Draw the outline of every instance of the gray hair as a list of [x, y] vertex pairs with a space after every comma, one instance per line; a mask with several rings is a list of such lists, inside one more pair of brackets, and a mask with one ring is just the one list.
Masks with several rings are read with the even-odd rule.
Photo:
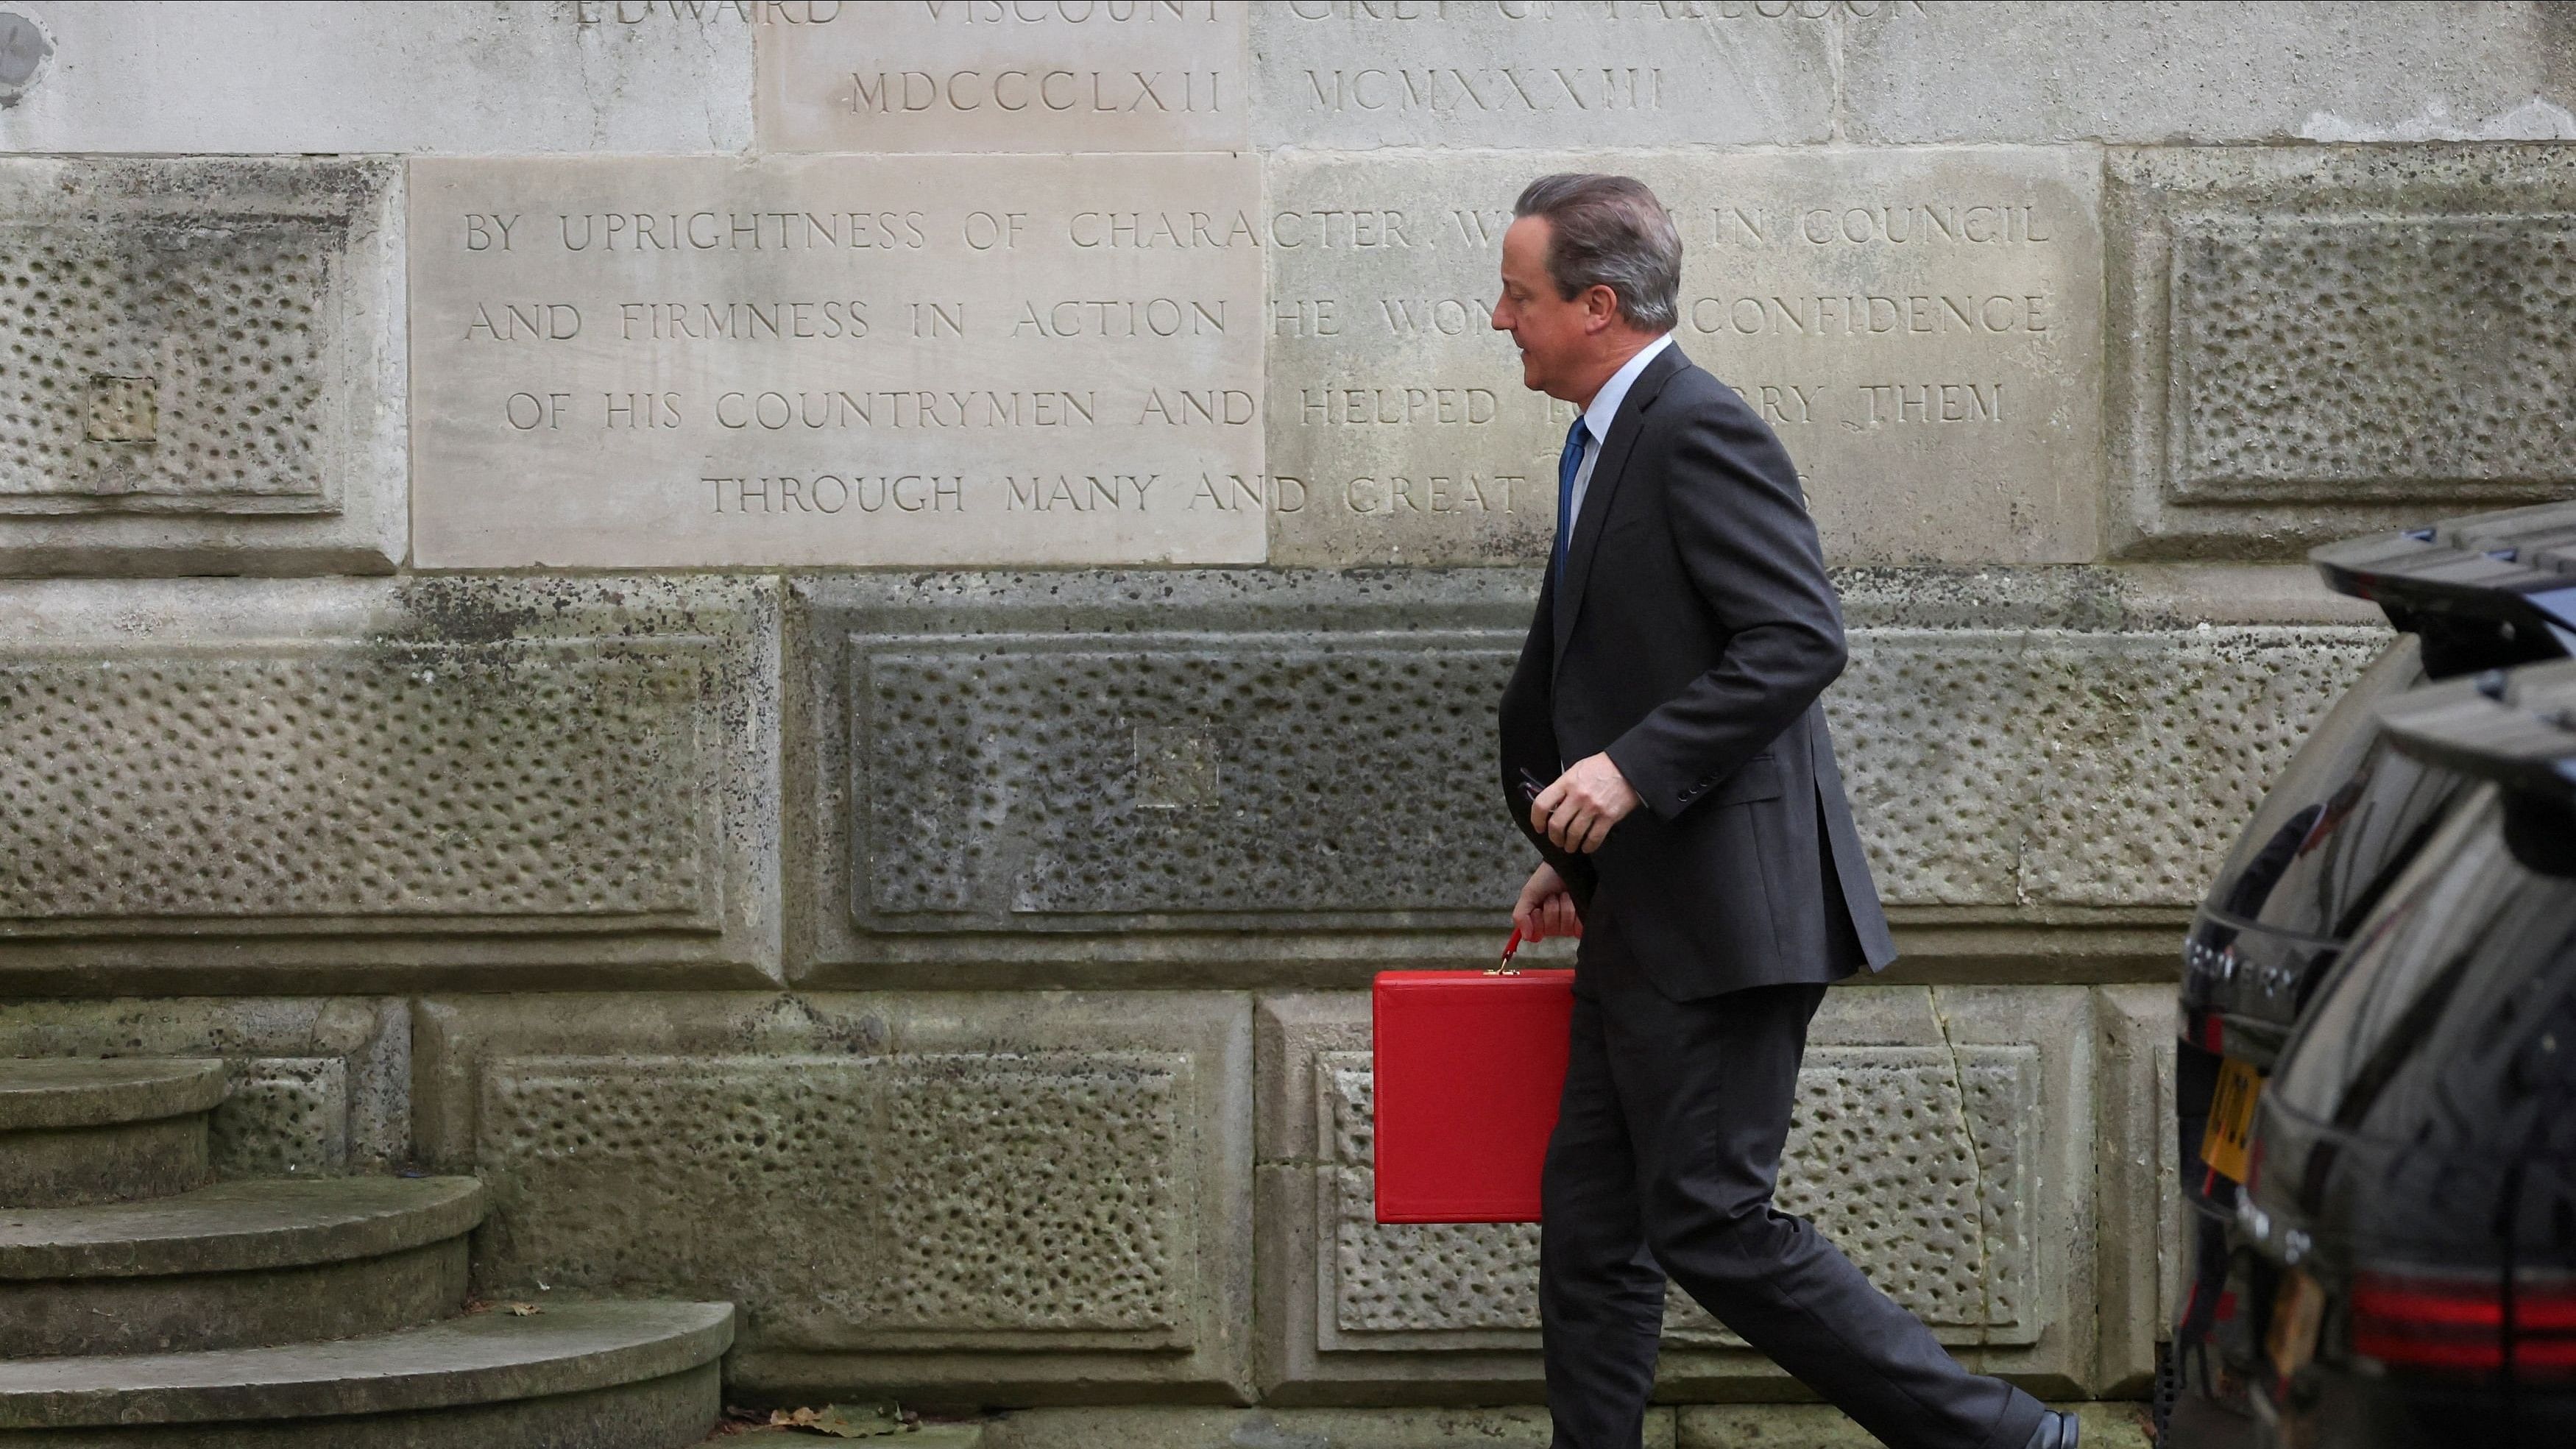
[[1551, 223], [1547, 269], [1563, 299], [1570, 301], [1594, 285], [1610, 287], [1621, 314], [1633, 327], [1665, 332], [1677, 325], [1682, 245], [1676, 225], [1651, 190], [1635, 178], [1593, 173], [1559, 173], [1530, 182], [1514, 204], [1515, 217], [1539, 216]]

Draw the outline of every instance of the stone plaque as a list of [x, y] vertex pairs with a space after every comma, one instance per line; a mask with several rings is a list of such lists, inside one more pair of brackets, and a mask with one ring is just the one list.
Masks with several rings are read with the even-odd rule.
[[1255, 163], [1245, 156], [632, 158], [416, 162], [412, 205], [417, 563], [427, 567], [1260, 562], [1269, 485], [1261, 470], [1261, 260]]
[[1519, 188], [1547, 171], [1609, 169], [1645, 178], [1674, 213], [1686, 245], [1678, 345], [1739, 392], [1779, 433], [1797, 463], [1829, 555], [1847, 562], [2077, 562], [2095, 556], [2100, 460], [2098, 173], [2080, 154], [1986, 149], [1895, 154], [1685, 155], [1448, 154], [1351, 160], [1289, 157], [1273, 162], [1270, 420], [1274, 563], [1479, 563], [1544, 557], [1554, 523], [1554, 465], [1572, 409], [1522, 389], [1510, 340], [1489, 330], [1502, 235]]
[[901, 3], [841, 4], [827, 3], [769, 8], [757, 33], [757, 114], [763, 146], [776, 151], [1005, 152], [1240, 150], [1247, 144], [1251, 106], [1245, 7], [1234, 0], [1081, 0], [1011, 3], [1006, 0], [905, 0]]
[[1833, 134], [1835, 24], [1872, 28], [1905, 6], [1823, 0], [1446, 0], [1288, 0], [1250, 6], [1253, 51], [1259, 71], [1255, 124], [1258, 145], [1345, 148], [1455, 144], [1479, 147], [1619, 145], [1627, 146], [1823, 142]]

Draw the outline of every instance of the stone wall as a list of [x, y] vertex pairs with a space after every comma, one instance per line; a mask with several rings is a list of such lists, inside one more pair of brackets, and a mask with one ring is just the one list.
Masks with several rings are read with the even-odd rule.
[[[0, 1054], [218, 1054], [236, 1064], [220, 1152], [236, 1171], [474, 1170], [497, 1194], [476, 1267], [490, 1294], [674, 1292], [741, 1302], [737, 1392], [1068, 1404], [1464, 1405], [1536, 1398], [1532, 1232], [1372, 1222], [1365, 986], [1376, 969], [1485, 962], [1527, 858], [1489, 798], [1490, 715], [1546, 554], [1562, 407], [1524, 392], [1484, 318], [1513, 193], [1545, 170], [1614, 167], [1654, 183], [1686, 236], [1681, 346], [1748, 396], [1792, 449], [1846, 599], [1853, 663], [1827, 703], [1904, 962], [1820, 1018], [1782, 1188], [1964, 1357], [2058, 1397], [2136, 1394], [2171, 1306], [2170, 975], [2181, 922], [2239, 818], [2385, 631], [2297, 562], [2318, 539], [2576, 491], [2576, 19], [2548, 4], [2044, 5], [1855, 0], [728, 3], [277, 7], [0, 4]], [[1662, 1372], [1674, 1400], [1776, 1400], [1796, 1388], [1680, 1299]], [[1689, 1412], [1657, 1434], [1732, 1444], [1734, 1411]]]

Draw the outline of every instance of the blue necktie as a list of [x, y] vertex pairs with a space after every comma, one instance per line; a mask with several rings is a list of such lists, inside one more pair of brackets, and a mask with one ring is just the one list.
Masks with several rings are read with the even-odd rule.
[[1570, 428], [1560, 459], [1557, 521], [1552, 557], [1553, 575], [1559, 587], [1563, 585], [1563, 572], [1574, 522], [1573, 509], [1574, 487], [1581, 465], [1587, 432], [1584, 419], [1579, 415]]

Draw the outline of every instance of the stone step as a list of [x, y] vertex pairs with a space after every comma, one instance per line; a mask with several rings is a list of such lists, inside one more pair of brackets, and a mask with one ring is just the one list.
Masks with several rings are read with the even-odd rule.
[[630, 1301], [549, 1304], [531, 1317], [496, 1309], [387, 1334], [329, 1342], [187, 1353], [0, 1362], [0, 1449], [343, 1449], [351, 1444], [403, 1449], [644, 1449], [695, 1444], [712, 1429], [720, 1411], [719, 1359], [733, 1337], [733, 1309], [726, 1303]]
[[208, 1180], [207, 1114], [227, 1093], [224, 1063], [214, 1060], [0, 1058], [0, 1207], [51, 1207], [167, 1196], [200, 1187]]
[[428, 1323], [459, 1311], [467, 1288], [467, 1234], [483, 1218], [481, 1183], [466, 1177], [237, 1180], [158, 1200], [74, 1207], [0, 1209], [0, 1359], [79, 1354], [142, 1354], [346, 1338]]

